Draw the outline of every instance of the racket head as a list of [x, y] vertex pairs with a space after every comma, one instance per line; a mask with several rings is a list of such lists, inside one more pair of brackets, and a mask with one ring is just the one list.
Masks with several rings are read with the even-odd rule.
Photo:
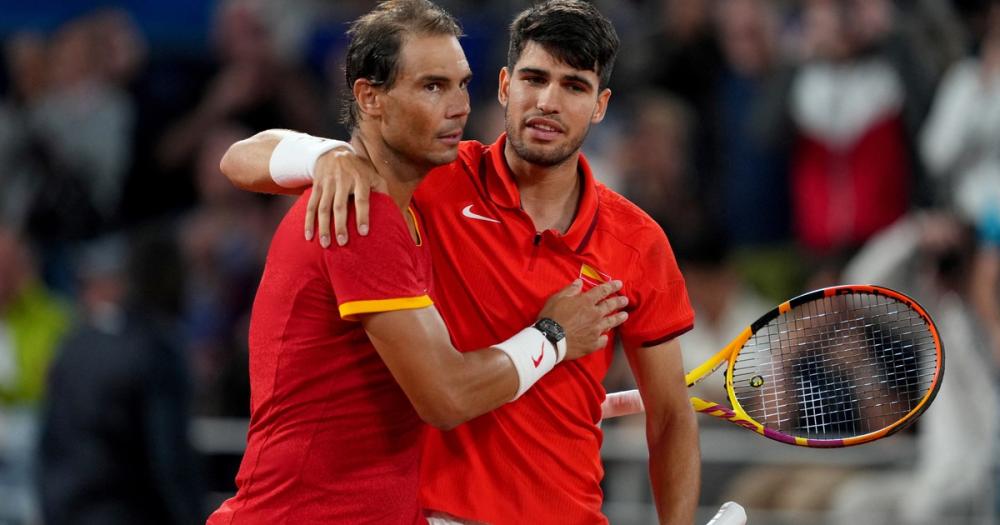
[[[725, 418], [777, 441], [800, 446], [828, 448], [850, 446], [873, 441], [904, 429], [925, 411], [939, 390], [944, 370], [944, 350], [936, 327], [924, 308], [913, 299], [892, 289], [871, 285], [843, 285], [812, 291], [783, 303], [754, 322], [730, 345], [740, 345], [729, 354], [725, 385], [733, 410]], [[727, 410], [720, 406], [705, 407], [700, 411]]]

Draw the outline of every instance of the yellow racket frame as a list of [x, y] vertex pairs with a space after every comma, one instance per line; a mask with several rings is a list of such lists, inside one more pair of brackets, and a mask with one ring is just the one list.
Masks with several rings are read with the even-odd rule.
[[[928, 314], [917, 302], [903, 294], [887, 288], [873, 285], [842, 285], [822, 289], [804, 294], [783, 303], [763, 316], [746, 328], [725, 347], [708, 360], [688, 373], [684, 378], [689, 388], [726, 363], [725, 388], [732, 408], [696, 397], [690, 397], [691, 405], [696, 411], [723, 419], [777, 441], [798, 446], [825, 448], [850, 446], [870, 442], [890, 435], [908, 426], [929, 406], [940, 387], [944, 371], [944, 351], [937, 328]], [[827, 297], [851, 293], [864, 293], [889, 297], [908, 305], [924, 319], [934, 339], [937, 355], [937, 368], [931, 385], [927, 392], [912, 410], [891, 425], [873, 432], [841, 439], [815, 439], [792, 436], [766, 427], [748, 415], [737, 400], [733, 383], [733, 370], [740, 350], [755, 332], [778, 316], [801, 304]]]

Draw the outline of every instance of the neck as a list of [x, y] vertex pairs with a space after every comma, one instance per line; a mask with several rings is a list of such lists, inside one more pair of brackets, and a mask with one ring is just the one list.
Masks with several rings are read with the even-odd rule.
[[420, 165], [405, 157], [390, 147], [378, 133], [363, 122], [356, 131], [352, 134], [351, 143], [358, 155], [368, 159], [377, 173], [387, 183], [387, 192], [400, 209], [405, 211], [417, 187], [430, 170], [427, 166]]
[[531, 217], [537, 231], [552, 229], [565, 233], [569, 228], [575, 216], [582, 190], [581, 178], [578, 173], [579, 155], [573, 154], [560, 164], [549, 166], [533, 164], [518, 156], [509, 141], [505, 145], [504, 155], [518, 188], [523, 210]]

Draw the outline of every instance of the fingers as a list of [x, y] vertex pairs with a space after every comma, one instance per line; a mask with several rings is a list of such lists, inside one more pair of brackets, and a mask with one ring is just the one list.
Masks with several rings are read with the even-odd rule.
[[347, 203], [350, 193], [349, 183], [344, 181], [344, 177], [337, 177], [333, 199], [333, 215], [337, 244], [341, 246], [345, 245], [348, 240], [347, 225]]
[[331, 242], [330, 227], [330, 219], [331, 201], [333, 197], [333, 192], [329, 190], [328, 186], [321, 183], [318, 188], [319, 198], [316, 213], [316, 219], [320, 242], [321, 246], [326, 247], [330, 246]]
[[623, 324], [628, 318], [628, 313], [623, 311], [604, 317], [598, 324], [600, 332], [604, 333]]
[[595, 304], [599, 301], [618, 291], [622, 288], [622, 281], [618, 280], [613, 280], [595, 287], [583, 294]]
[[305, 240], [310, 241], [313, 239], [316, 216], [316, 210], [318, 205], [320, 193], [322, 193], [318, 186], [318, 181], [314, 181], [313, 186], [313, 190], [309, 198], [306, 210], [305, 219]]
[[579, 294], [582, 287], [583, 281], [580, 279], [576, 279], [567, 286], [554, 295], [560, 297], [569, 296], [573, 296]]
[[359, 234], [363, 236], [368, 234], [369, 197], [371, 188], [367, 185], [361, 184], [359, 179], [356, 177], [354, 186], [355, 188], [355, 199], [356, 223]]
[[628, 298], [624, 296], [615, 296], [598, 303], [598, 313], [603, 317], [617, 310], [624, 308], [628, 303]]

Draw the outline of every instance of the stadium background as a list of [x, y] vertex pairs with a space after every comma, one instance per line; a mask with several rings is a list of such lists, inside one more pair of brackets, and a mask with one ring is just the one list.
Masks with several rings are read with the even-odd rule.
[[[949, 356], [942, 394], [914, 430], [879, 443], [838, 452], [789, 448], [701, 417], [704, 516], [731, 498], [747, 506], [753, 523], [995, 523], [997, 514], [997, 364], [1000, 352], [1000, 10], [989, 0], [634, 0], [597, 2], [615, 23], [623, 42], [611, 87], [614, 93], [606, 121], [593, 128], [584, 149], [602, 180], [644, 207], [668, 231], [698, 314], [697, 329], [681, 338], [688, 367], [701, 361], [774, 303], [818, 285], [860, 280], [893, 286], [920, 299], [940, 324]], [[7, 0], [0, 11], [4, 59], [0, 74], [0, 469], [0, 524], [37, 524], [41, 518], [39, 442], [46, 428], [46, 401], [67, 382], [111, 367], [108, 359], [138, 351], [120, 324], [131, 292], [170, 326], [129, 328], [168, 336], [182, 363], [168, 391], [191, 392], [189, 411], [180, 396], [170, 410], [190, 423], [191, 443], [198, 452], [191, 463], [207, 513], [230, 490], [244, 437], [247, 412], [246, 319], [270, 234], [291, 200], [238, 193], [218, 172], [218, 159], [228, 145], [261, 129], [283, 127], [343, 138], [337, 120], [345, 23], [370, 8], [369, 1], [100, 2]], [[475, 75], [468, 137], [491, 142], [504, 126], [495, 95], [497, 70], [506, 57], [506, 25], [527, 1], [441, 1], [465, 26], [463, 44]], [[614, 524], [656, 522], [648, 491], [641, 416], [606, 423], [606, 511]], [[85, 356], [68, 374], [49, 376], [49, 365], [63, 355]], [[632, 386], [628, 367], [618, 367], [607, 377], [609, 391]], [[722, 395], [720, 384], [698, 385], [712, 399]], [[108, 351], [87, 361], [96, 344]]]

